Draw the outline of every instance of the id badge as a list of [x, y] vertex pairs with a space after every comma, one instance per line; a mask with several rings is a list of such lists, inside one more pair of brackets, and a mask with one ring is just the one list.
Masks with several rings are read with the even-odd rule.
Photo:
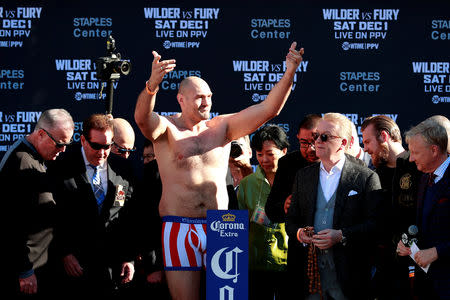
[[117, 185], [116, 187], [114, 203], [113, 207], [121, 207], [124, 205], [125, 199], [125, 193], [123, 189], [123, 185]]

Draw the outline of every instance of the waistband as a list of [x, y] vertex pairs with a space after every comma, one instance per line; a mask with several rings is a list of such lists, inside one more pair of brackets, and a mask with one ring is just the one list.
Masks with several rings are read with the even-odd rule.
[[163, 216], [162, 219], [163, 222], [172, 222], [190, 224], [207, 224], [207, 222], [206, 218], [191, 218], [187, 217], [171, 216]]

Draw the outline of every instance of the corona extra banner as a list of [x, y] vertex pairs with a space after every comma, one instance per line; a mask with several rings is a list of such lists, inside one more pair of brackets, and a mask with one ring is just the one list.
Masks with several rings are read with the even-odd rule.
[[207, 231], [208, 247], [207, 252], [206, 299], [229, 300], [248, 300], [248, 210], [209, 210], [207, 213], [207, 221], [208, 227]]

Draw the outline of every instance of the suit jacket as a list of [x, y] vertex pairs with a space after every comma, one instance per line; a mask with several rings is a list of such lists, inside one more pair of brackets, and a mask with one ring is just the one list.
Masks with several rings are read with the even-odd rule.
[[295, 176], [298, 170], [310, 164], [301, 154], [298, 150], [286, 155], [279, 160], [278, 167], [272, 187], [265, 206], [265, 210], [266, 214], [271, 221], [280, 223], [285, 222], [284, 201], [291, 194]]
[[[378, 175], [355, 160], [347, 156], [342, 171], [336, 194], [336, 198], [332, 229], [341, 229], [348, 242], [344, 245], [340, 243], [333, 246], [334, 261], [338, 280], [345, 295], [351, 299], [363, 299], [368, 297], [367, 287], [370, 276], [370, 256], [369, 249], [373, 248], [370, 241], [376, 230], [377, 200], [373, 191], [381, 189]], [[320, 162], [297, 171], [294, 183], [292, 202], [288, 212], [287, 221], [287, 230], [289, 237], [299, 243], [296, 236], [298, 229], [307, 226], [314, 226], [314, 219], [319, 181]], [[307, 262], [307, 247], [303, 247], [301, 255], [303, 255], [303, 266], [300, 270], [300, 277], [305, 278]], [[349, 196], [351, 190], [358, 192], [356, 194]], [[309, 287], [305, 279], [304, 288]]]
[[[417, 222], [419, 229], [419, 249], [427, 249], [436, 247], [438, 255], [438, 259], [430, 265], [428, 275], [432, 280], [436, 293], [443, 299], [450, 299], [450, 276], [449, 272], [450, 264], [450, 236], [449, 232], [450, 228], [450, 167], [449, 166], [440, 181], [436, 183], [431, 195], [432, 206], [430, 210], [424, 212], [424, 203], [427, 186], [427, 174], [423, 175], [418, 188], [417, 218]], [[422, 223], [422, 218], [425, 212], [425, 223]]]
[[[35, 149], [25, 138], [21, 138], [13, 144], [0, 162], [0, 181], [2, 185], [2, 209], [4, 216], [1, 223], [3, 230], [2, 241], [4, 280], [0, 284], [2, 295], [6, 292], [13, 294], [18, 291], [18, 276], [28, 277], [39, 268], [48, 268], [48, 259], [53, 238], [53, 231], [56, 213], [55, 203], [51, 191], [51, 184], [48, 178], [44, 161]], [[41, 283], [45, 281], [44, 276], [41, 272], [37, 275], [39, 292], [43, 291]], [[45, 276], [50, 280], [52, 276]]]
[[[133, 179], [130, 167], [119, 160], [114, 160], [110, 157], [107, 162], [107, 168], [108, 186], [103, 204], [102, 210], [100, 214], [98, 212], [96, 199], [86, 172], [86, 167], [82, 155], [80, 145], [75, 145], [65, 152], [62, 159], [53, 165], [50, 172], [55, 179], [56, 186], [54, 195], [58, 210], [58, 221], [55, 230], [55, 237], [61, 257], [72, 253], [77, 259], [84, 270], [85, 274], [104, 274], [107, 268], [131, 259], [127, 254], [124, 229], [126, 228], [122, 222], [121, 216], [127, 208], [130, 200], [133, 196]], [[124, 202], [116, 201], [119, 197], [123, 198]], [[118, 190], [122, 186], [123, 196]]]

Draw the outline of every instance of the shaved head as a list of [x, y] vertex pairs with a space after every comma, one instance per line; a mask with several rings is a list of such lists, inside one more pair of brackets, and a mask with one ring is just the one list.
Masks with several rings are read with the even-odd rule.
[[189, 90], [195, 86], [202, 86], [206, 85], [209, 88], [208, 84], [204, 80], [199, 77], [195, 76], [191, 76], [182, 80], [179, 88], [178, 93], [183, 95]]
[[122, 147], [131, 148], [133, 148], [135, 140], [135, 134], [133, 129], [129, 122], [127, 120], [120, 118], [116, 118], [112, 121], [114, 125], [114, 142], [118, 144]]

